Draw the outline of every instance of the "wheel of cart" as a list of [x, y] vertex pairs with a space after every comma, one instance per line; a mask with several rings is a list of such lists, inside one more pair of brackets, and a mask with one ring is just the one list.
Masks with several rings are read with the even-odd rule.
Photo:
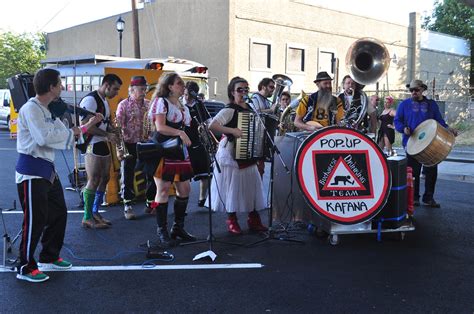
[[328, 236], [328, 240], [331, 245], [335, 246], [339, 244], [340, 242], [340, 238], [338, 234], [331, 234]]

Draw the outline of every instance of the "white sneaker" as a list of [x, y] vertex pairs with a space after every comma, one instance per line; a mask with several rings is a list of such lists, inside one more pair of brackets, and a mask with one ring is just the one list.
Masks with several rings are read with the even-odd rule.
[[124, 217], [128, 220], [135, 220], [136, 218], [135, 214], [134, 214], [132, 206], [128, 204], [126, 204], [124, 208]]

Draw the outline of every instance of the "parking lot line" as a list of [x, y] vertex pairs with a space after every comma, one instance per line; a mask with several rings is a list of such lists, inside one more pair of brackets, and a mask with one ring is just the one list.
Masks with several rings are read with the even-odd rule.
[[[106, 271], [133, 271], [156, 270], [196, 270], [219, 269], [254, 269], [263, 268], [265, 265], [258, 263], [238, 263], [234, 264], [193, 264], [171, 265], [137, 265], [123, 266], [119, 265], [115, 266], [74, 266], [71, 268], [66, 270], [56, 269], [45, 269], [44, 272], [55, 272], [59, 271], [68, 272], [83, 272]], [[14, 272], [13, 270], [6, 268], [0, 268], [0, 272]]]

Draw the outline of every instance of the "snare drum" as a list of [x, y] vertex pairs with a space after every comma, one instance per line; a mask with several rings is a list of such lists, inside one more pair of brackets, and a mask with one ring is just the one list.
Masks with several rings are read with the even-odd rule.
[[447, 157], [454, 145], [455, 139], [454, 135], [448, 130], [442, 126], [435, 120], [430, 119], [421, 123], [410, 137], [407, 144], [407, 153], [412, 156], [423, 165], [428, 166], [432, 166], [436, 165], [442, 161]]

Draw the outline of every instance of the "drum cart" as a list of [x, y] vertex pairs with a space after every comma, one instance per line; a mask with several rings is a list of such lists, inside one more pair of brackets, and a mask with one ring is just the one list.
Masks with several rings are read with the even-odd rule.
[[[278, 220], [288, 216], [288, 212], [297, 220], [303, 221], [312, 224], [316, 227], [316, 237], [326, 237], [331, 245], [336, 245], [340, 243], [341, 235], [352, 234], [371, 233], [377, 235], [377, 240], [381, 241], [382, 233], [396, 233], [399, 240], [404, 240], [406, 233], [415, 230], [414, 225], [405, 219], [407, 203], [406, 182], [406, 158], [402, 156], [392, 156], [387, 159], [390, 170], [392, 174], [391, 178], [390, 193], [386, 203], [377, 215], [364, 222], [353, 224], [339, 224], [317, 214], [308, 204], [300, 191], [294, 168], [289, 175], [279, 163], [275, 163], [274, 204], [274, 219]], [[301, 132], [296, 132], [276, 137], [275, 142], [281, 149], [281, 156], [285, 162], [290, 164], [294, 161], [298, 149], [308, 134]]]
[[381, 233], [398, 233], [398, 239], [402, 241], [405, 238], [406, 232], [414, 231], [415, 229], [414, 225], [410, 222], [405, 222], [400, 226], [396, 228], [373, 228], [374, 222], [377, 226], [379, 222], [375, 220], [353, 225], [343, 225], [330, 222], [324, 219], [320, 219], [316, 225], [317, 228], [316, 233], [318, 237], [323, 237], [327, 235], [328, 242], [332, 245], [338, 245], [340, 242], [340, 235], [357, 234], [364, 234], [368, 233], [377, 234], [377, 240], [381, 242]]

